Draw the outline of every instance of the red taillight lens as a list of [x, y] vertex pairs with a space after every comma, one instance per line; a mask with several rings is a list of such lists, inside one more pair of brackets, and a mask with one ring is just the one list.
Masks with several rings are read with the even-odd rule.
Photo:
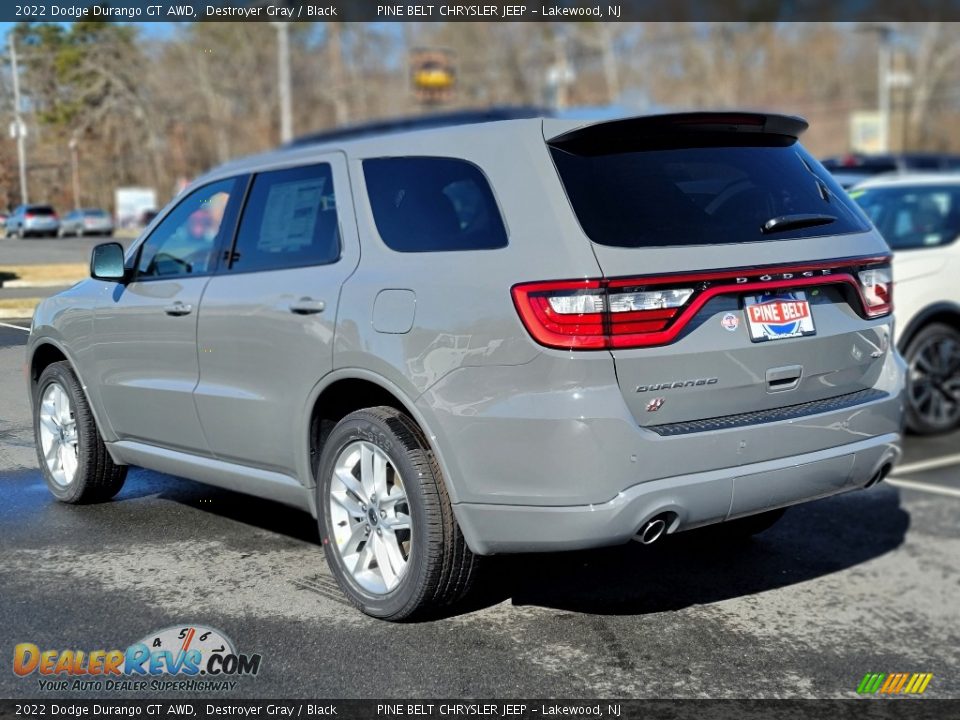
[[861, 270], [856, 274], [861, 287], [861, 294], [864, 302], [866, 314], [870, 317], [877, 317], [889, 314], [892, 310], [893, 283], [891, 266], [887, 264]]
[[587, 280], [521, 284], [513, 288], [514, 302], [524, 324], [536, 341], [549, 347], [568, 349], [599, 349], [644, 344], [638, 336], [664, 330], [695, 291], [691, 288], [661, 288], [647, 289], [630, 286], [626, 281]]
[[832, 285], [848, 288], [851, 301], [859, 295], [858, 312], [871, 319], [889, 314], [892, 310], [892, 280], [889, 255], [805, 264], [687, 273], [666, 276], [522, 283], [513, 287], [512, 296], [522, 322], [535, 341], [551, 348], [585, 350], [650, 347], [672, 343], [710, 299], [722, 295], [740, 295]]
[[33, 213], [25, 213], [24, 218], [27, 219], [31, 219], [35, 217]]
[[529, 332], [538, 343], [550, 347], [568, 349], [601, 349], [607, 347], [604, 326], [605, 292], [600, 281], [562, 281], [557, 282], [531, 283], [515, 286], [512, 291], [514, 302], [522, 321]]

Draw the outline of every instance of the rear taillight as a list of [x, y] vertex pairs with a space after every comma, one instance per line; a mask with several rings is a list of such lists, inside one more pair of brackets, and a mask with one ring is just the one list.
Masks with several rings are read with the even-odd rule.
[[627, 281], [588, 280], [521, 284], [513, 288], [514, 301], [523, 322], [536, 341], [549, 347], [569, 349], [597, 349], [643, 345], [643, 336], [647, 334], [664, 330], [694, 293], [694, 288], [643, 288]]
[[558, 282], [531, 283], [515, 286], [512, 292], [516, 307], [525, 326], [537, 342], [548, 347], [571, 349], [602, 349], [608, 347], [604, 325], [606, 294], [601, 281], [562, 281]]
[[869, 317], [878, 317], [890, 313], [892, 309], [892, 298], [893, 286], [891, 265], [887, 264], [860, 270], [857, 274], [861, 289], [861, 293], [864, 303], [864, 309]]
[[540, 344], [551, 348], [585, 350], [647, 347], [667, 344], [675, 340], [689, 322], [710, 299], [719, 295], [741, 295], [839, 284], [846, 288], [851, 301], [861, 306], [862, 314], [874, 319], [892, 311], [892, 285], [889, 257], [871, 257], [795, 266], [784, 266], [676, 274], [671, 276], [534, 282], [518, 284], [511, 289], [514, 303], [527, 332]]
[[33, 213], [25, 213], [24, 218], [28, 220], [33, 218], [35, 217]]

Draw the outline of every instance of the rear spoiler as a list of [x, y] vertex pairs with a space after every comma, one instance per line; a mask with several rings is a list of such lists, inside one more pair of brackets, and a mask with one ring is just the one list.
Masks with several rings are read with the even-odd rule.
[[634, 117], [594, 123], [563, 132], [547, 139], [547, 143], [552, 147], [573, 152], [588, 145], [615, 145], [622, 141], [669, 136], [685, 136], [698, 133], [770, 134], [797, 138], [808, 128], [808, 122], [802, 117], [769, 113], [747, 112], [685, 112]]

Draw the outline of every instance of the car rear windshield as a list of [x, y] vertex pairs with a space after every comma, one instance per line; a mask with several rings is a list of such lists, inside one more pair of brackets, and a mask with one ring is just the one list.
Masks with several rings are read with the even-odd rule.
[[737, 135], [719, 133], [712, 135], [642, 138], [613, 149], [606, 143], [594, 149], [582, 143], [574, 148], [551, 146], [554, 161], [576, 215], [589, 238], [599, 244], [623, 247], [644, 247], [723, 244], [785, 239], [862, 232], [870, 225], [829, 173], [799, 145], [795, 138], [772, 134]]
[[54, 209], [50, 206], [32, 206], [27, 208], [25, 212], [29, 214], [45, 216], [54, 215]]
[[105, 210], [99, 209], [87, 209], [83, 211], [83, 216], [90, 217], [103, 218], [108, 216]]

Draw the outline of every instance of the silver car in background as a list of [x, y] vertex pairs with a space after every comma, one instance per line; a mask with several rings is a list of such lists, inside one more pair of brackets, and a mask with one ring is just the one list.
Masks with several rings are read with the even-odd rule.
[[66, 214], [62, 219], [60, 223], [59, 233], [60, 237], [72, 235], [79, 237], [90, 235], [112, 236], [114, 229], [114, 225], [110, 214], [105, 210], [97, 208], [84, 208], [74, 210]]
[[22, 239], [31, 236], [44, 236], [51, 237], [56, 236], [59, 230], [60, 224], [57, 214], [52, 206], [44, 204], [30, 204], [18, 206], [6, 220], [5, 225], [5, 234], [8, 238], [14, 236]]

